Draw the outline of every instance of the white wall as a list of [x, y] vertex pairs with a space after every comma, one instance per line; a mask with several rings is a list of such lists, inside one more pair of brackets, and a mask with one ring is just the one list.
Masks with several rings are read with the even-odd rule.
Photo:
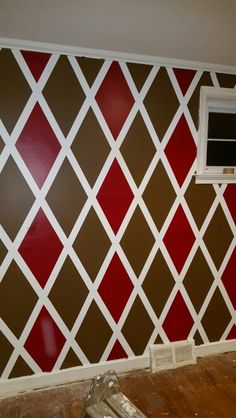
[[83, 47], [103, 49], [144, 54], [170, 58], [175, 58], [216, 63], [221, 64], [236, 65], [235, 43], [236, 33], [235, 17], [236, 13], [236, 0], [39, 0], [0, 0], [0, 37], [6, 37]]

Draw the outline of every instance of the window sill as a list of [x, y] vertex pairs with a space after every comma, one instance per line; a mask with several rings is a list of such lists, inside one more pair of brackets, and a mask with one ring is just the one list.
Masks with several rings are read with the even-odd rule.
[[236, 183], [236, 174], [209, 174], [201, 173], [203, 174], [196, 173], [195, 176], [195, 182], [198, 184], [219, 184]]

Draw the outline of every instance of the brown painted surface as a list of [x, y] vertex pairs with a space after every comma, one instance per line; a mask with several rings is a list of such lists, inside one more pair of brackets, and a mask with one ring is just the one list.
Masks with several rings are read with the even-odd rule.
[[93, 301], [91, 305], [75, 338], [78, 344], [88, 359], [90, 363], [95, 363], [99, 361], [111, 337], [112, 332], [108, 324], [103, 315], [99, 309], [96, 303]]
[[160, 141], [162, 140], [165, 133], [170, 124], [179, 105], [179, 102], [176, 95], [166, 70], [164, 67], [161, 67], [148, 92], [144, 100], [144, 104]]
[[151, 177], [143, 194], [143, 198], [152, 217], [159, 231], [161, 229], [166, 218], [173, 204], [176, 197], [175, 191], [165, 170], [163, 166], [162, 162], [159, 162], [156, 167]]
[[223, 297], [219, 289], [217, 288], [211, 300], [201, 321], [210, 342], [218, 341], [221, 338], [224, 331], [231, 319], [231, 316]]
[[230, 88], [234, 88], [236, 84], [236, 75], [231, 74], [217, 73], [217, 77], [220, 87]]
[[193, 337], [194, 341], [195, 341], [195, 345], [200, 345], [204, 343], [202, 338], [199, 332], [200, 331], [196, 331], [196, 332]]
[[208, 72], [204, 72], [197, 85], [188, 103], [188, 107], [194, 123], [196, 128], [197, 129], [198, 129], [199, 117], [199, 102], [200, 92], [201, 86], [212, 86], [213, 84], [209, 73]]
[[140, 91], [142, 88], [150, 72], [153, 67], [150, 65], [141, 64], [131, 63], [127, 63], [127, 66], [134, 82], [138, 91]]
[[95, 211], [93, 208], [91, 208], [76, 238], [73, 246], [77, 254], [89, 275], [92, 280], [96, 280], [95, 279], [102, 264], [110, 246], [110, 241]]
[[77, 57], [77, 61], [90, 87], [91, 87], [97, 76], [104, 62], [104, 60], [100, 59], [94, 59], [83, 57]]
[[19, 268], [15, 262], [13, 261], [7, 271], [3, 279], [0, 284], [0, 316], [6, 324], [15, 335], [15, 336], [19, 337], [34, 307], [37, 300], [37, 296]]
[[233, 238], [233, 234], [229, 226], [228, 222], [222, 209], [220, 205], [217, 208], [204, 236], [204, 241], [212, 258], [215, 265], [218, 270], [225, 256], [227, 250]]
[[161, 313], [174, 286], [175, 282], [173, 277], [161, 252], [158, 251], [147, 274], [142, 287], [147, 296], [150, 303], [157, 316], [159, 317]]
[[188, 270], [185, 276], [184, 281], [184, 285], [193, 304], [197, 313], [200, 309], [214, 280], [214, 277], [211, 271], [201, 250], [198, 249]]
[[0, 375], [1, 375], [6, 366], [9, 359], [13, 351], [13, 347], [12, 346], [5, 336], [4, 336], [2, 332], [0, 330], [0, 354], [1, 352], [0, 359]]
[[134, 271], [137, 276], [140, 274], [144, 264], [149, 254], [154, 243], [154, 238], [152, 233], [139, 207], [137, 207], [131, 219], [121, 240], [121, 244], [122, 248], [126, 255]]
[[85, 95], [67, 57], [62, 55], [59, 59], [52, 73], [49, 78], [43, 91], [44, 96], [52, 112], [64, 135], [67, 135], [84, 101]]
[[135, 355], [142, 355], [146, 347], [148, 341], [154, 329], [154, 325], [145, 308], [139, 296], [137, 296], [128, 315], [123, 327], [122, 332], [128, 343], [133, 351]]
[[93, 111], [89, 109], [78, 131], [72, 144], [71, 148], [87, 180], [91, 186], [93, 186], [105, 162], [110, 151], [110, 147], [106, 138]]
[[11, 133], [17, 122], [19, 117], [25, 106], [31, 94], [31, 90], [12, 53], [9, 49], [2, 48], [0, 52], [0, 118], [5, 126], [8, 132]]
[[1, 240], [0, 241], [0, 265], [1, 265], [7, 253], [7, 249]]
[[34, 373], [21, 356], [19, 356], [9, 376], [10, 379], [13, 378], [25, 376], [28, 376], [34, 374]]
[[194, 219], [196, 223], [198, 228], [202, 228], [201, 227], [204, 221], [215, 198], [216, 194], [212, 185], [208, 184], [195, 184], [195, 178], [192, 178], [190, 183], [185, 194], [185, 198]]
[[156, 151], [155, 147], [142, 117], [138, 112], [122, 144], [120, 149], [123, 157], [138, 187], [139, 186], [147, 170]]
[[9, 157], [0, 175], [0, 193], [1, 199], [0, 222], [7, 233], [11, 239], [14, 239], [20, 228], [35, 199], [33, 194], [27, 184], [25, 180], [20, 171], [11, 157]]
[[66, 157], [49, 191], [46, 198], [48, 203], [55, 215], [59, 223], [68, 237], [78, 217], [85, 202], [87, 197], [85, 192], [78, 178], [69, 162]]
[[81, 366], [81, 362], [75, 353], [72, 349], [70, 349], [67, 354], [60, 368], [60, 369], [64, 369], [72, 367]]
[[81, 309], [88, 294], [88, 290], [78, 271], [77, 270], [69, 257], [67, 257], [49, 294], [49, 298], [68, 328], [71, 329]]
[[1, 154], [5, 146], [5, 144], [2, 138], [1, 137], [0, 135], [0, 154]]

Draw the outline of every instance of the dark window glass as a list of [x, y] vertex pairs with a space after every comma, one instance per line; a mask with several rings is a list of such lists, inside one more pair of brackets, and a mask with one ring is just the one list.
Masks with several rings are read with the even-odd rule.
[[211, 112], [213, 113], [209, 113], [208, 126], [208, 138], [217, 139], [236, 139], [236, 114], [234, 113], [215, 113]]
[[207, 144], [207, 166], [220, 166], [225, 167], [236, 166], [236, 141], [208, 141]]

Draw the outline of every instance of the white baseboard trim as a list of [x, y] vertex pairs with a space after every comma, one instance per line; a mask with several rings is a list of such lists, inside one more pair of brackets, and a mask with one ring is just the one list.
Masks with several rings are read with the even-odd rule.
[[[119, 360], [114, 360], [91, 365], [81, 366], [63, 370], [55, 371], [48, 373], [42, 373], [30, 376], [15, 378], [7, 380], [0, 380], [0, 398], [11, 396], [17, 393], [50, 387], [84, 380], [93, 378], [96, 374], [110, 370], [114, 370], [118, 373], [128, 372], [129, 371], [148, 368], [150, 365], [150, 358], [148, 353], [141, 356], [131, 357], [127, 359]], [[236, 351], [236, 340], [232, 340], [222, 341], [200, 345], [195, 347], [197, 357], [203, 357], [227, 352]]]

